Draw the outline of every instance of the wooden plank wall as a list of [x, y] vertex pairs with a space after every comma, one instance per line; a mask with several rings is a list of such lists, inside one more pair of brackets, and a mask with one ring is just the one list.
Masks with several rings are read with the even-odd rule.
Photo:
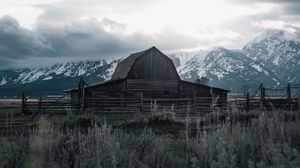
[[174, 97], [174, 98], [178, 97], [178, 81], [176, 80], [160, 80], [148, 81], [140, 79], [128, 79], [127, 82], [127, 92], [139, 92], [137, 93], [143, 92], [144, 96], [150, 98], [157, 98], [162, 97], [160, 98], [167, 97]]

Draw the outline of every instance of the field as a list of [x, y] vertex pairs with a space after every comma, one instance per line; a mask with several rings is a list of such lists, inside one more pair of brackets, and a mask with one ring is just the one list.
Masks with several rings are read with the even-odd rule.
[[263, 109], [246, 112], [236, 109], [231, 109], [222, 113], [215, 111], [201, 118], [192, 118], [192, 116], [176, 117], [160, 112], [156, 112], [150, 115], [135, 114], [130, 116], [126, 116], [115, 113], [107, 113], [99, 115], [83, 114], [75, 115], [69, 112], [67, 115], [48, 113], [36, 115], [20, 115], [20, 102], [12, 100], [1, 100], [0, 107], [1, 128], [0, 133], [0, 167], [119, 167], [172, 167], [176, 168], [189, 167], [247, 167], [251, 168], [276, 167], [300, 167], [300, 112], [281, 111], [275, 109], [267, 111]]

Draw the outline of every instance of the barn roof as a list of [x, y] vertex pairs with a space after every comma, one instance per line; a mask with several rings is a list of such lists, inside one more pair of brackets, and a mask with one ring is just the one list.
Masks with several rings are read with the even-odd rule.
[[134, 53], [130, 55], [125, 59], [118, 64], [114, 72], [114, 73], [111, 78], [113, 80], [119, 79], [123, 79], [126, 78], [131, 68], [136, 60], [144, 55], [148, 52], [152, 50], [156, 50], [160, 51], [155, 47], [154, 46], [146, 50], [140, 52]]

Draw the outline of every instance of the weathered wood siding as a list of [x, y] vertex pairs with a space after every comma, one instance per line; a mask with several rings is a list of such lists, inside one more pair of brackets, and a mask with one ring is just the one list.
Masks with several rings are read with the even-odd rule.
[[181, 81], [180, 84], [180, 89], [181, 97], [192, 97], [197, 96], [195, 97], [212, 98], [216, 98], [218, 104], [223, 104], [227, 102], [227, 92], [221, 89], [219, 89], [203, 85], [189, 82], [185, 81]]
[[134, 79], [128, 79], [127, 82], [127, 91], [130, 93], [134, 92], [138, 93], [143, 92], [143, 93], [145, 97], [153, 98], [157, 98], [162, 97], [160, 98], [167, 97], [178, 97], [178, 81], [176, 80], [152, 80]]
[[96, 93], [96, 94], [99, 93], [98, 95], [104, 94], [104, 96], [107, 96], [118, 97], [126, 92], [126, 81], [124, 80], [115, 80], [117, 81], [113, 81], [105, 83], [104, 83], [100, 85], [91, 86], [85, 89], [86, 94], [87, 96], [91, 96]]
[[127, 90], [129, 93], [136, 92], [136, 93], [143, 92], [144, 96], [153, 98], [162, 97], [178, 97], [178, 83], [180, 79], [177, 73], [172, 61], [166, 56], [157, 50], [151, 50], [142, 57], [136, 60], [128, 74], [127, 81]]
[[154, 80], [179, 80], [179, 77], [171, 59], [170, 59], [166, 56], [157, 50], [150, 50], [143, 56], [137, 59], [131, 68], [127, 77], [129, 79], [135, 79]]

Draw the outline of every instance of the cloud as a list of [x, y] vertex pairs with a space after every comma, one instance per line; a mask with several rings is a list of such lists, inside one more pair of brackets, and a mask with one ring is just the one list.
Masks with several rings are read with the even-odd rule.
[[277, 5], [278, 9], [281, 9], [278, 11], [272, 11], [273, 14], [273, 12], [275, 13], [280, 11], [282, 15], [296, 15], [300, 16], [300, 1], [298, 0], [228, 0], [229, 2], [238, 4], [243, 5], [254, 5], [258, 6], [264, 4], [270, 4]]
[[121, 0], [84, 0], [86, 1], [78, 0], [62, 0], [64, 1], [53, 2], [55, 3], [36, 5], [36, 7], [42, 9], [43, 13], [37, 18], [40, 20], [44, 20], [57, 22], [62, 21], [69, 20], [67, 21], [74, 20], [78, 20], [84, 18], [92, 17], [96, 17], [101, 19], [105, 17], [110, 17], [113, 15], [127, 15], [137, 13], [146, 9], [156, 4], [160, 0], [154, 0], [150, 1], [146, 0], [125, 0], [127, 1]]
[[[33, 0], [22, 2], [15, 0], [5, 0], [0, 2], [0, 6], [6, 9], [4, 13], [12, 14], [14, 18], [10, 16], [0, 17], [0, 64], [1, 68], [21, 66], [33, 66], [41, 60], [44, 64], [67, 60], [90, 59], [125, 56], [133, 52], [139, 51], [155, 45], [164, 52], [200, 48], [208, 48], [219, 46], [235, 49], [241, 48], [248, 42], [267, 29], [283, 29], [289, 26], [300, 27], [300, 0], [294, 0], [222, 0], [201, 1], [193, 0], [184, 1], [176, 0], [125, 0], [49, 0], [45, 1]], [[31, 16], [30, 23], [26, 21], [27, 16]]]
[[141, 33], [125, 34], [121, 31], [124, 29], [124, 25], [118, 23], [108, 19], [100, 21], [96, 19], [81, 20], [76, 22], [67, 23], [63, 25], [57, 25], [45, 22], [41, 22], [37, 23], [35, 29], [31, 30], [21, 27], [15, 19], [9, 16], [5, 16], [0, 19], [0, 66], [3, 68], [14, 66], [13, 62], [25, 62], [23, 60], [51, 58], [55, 59], [70, 58], [99, 58], [99, 59], [103, 58], [121, 56], [126, 56], [130, 53], [148, 48], [155, 45], [164, 50], [176, 50], [179, 48], [184, 48], [195, 47], [197, 43], [197, 40], [192, 38], [188, 38], [180, 34], [168, 29], [160, 33], [147, 35]]
[[30, 31], [24, 28], [20, 27], [17, 21], [13, 18], [9, 16], [5, 16], [1, 18], [0, 19], [0, 54], [1, 64], [3, 64], [5, 60], [9, 61], [9, 60], [26, 58], [26, 57], [34, 55], [38, 55], [42, 52], [45, 52], [42, 50], [47, 50], [47, 45], [44, 41], [43, 37], [36, 33]]

